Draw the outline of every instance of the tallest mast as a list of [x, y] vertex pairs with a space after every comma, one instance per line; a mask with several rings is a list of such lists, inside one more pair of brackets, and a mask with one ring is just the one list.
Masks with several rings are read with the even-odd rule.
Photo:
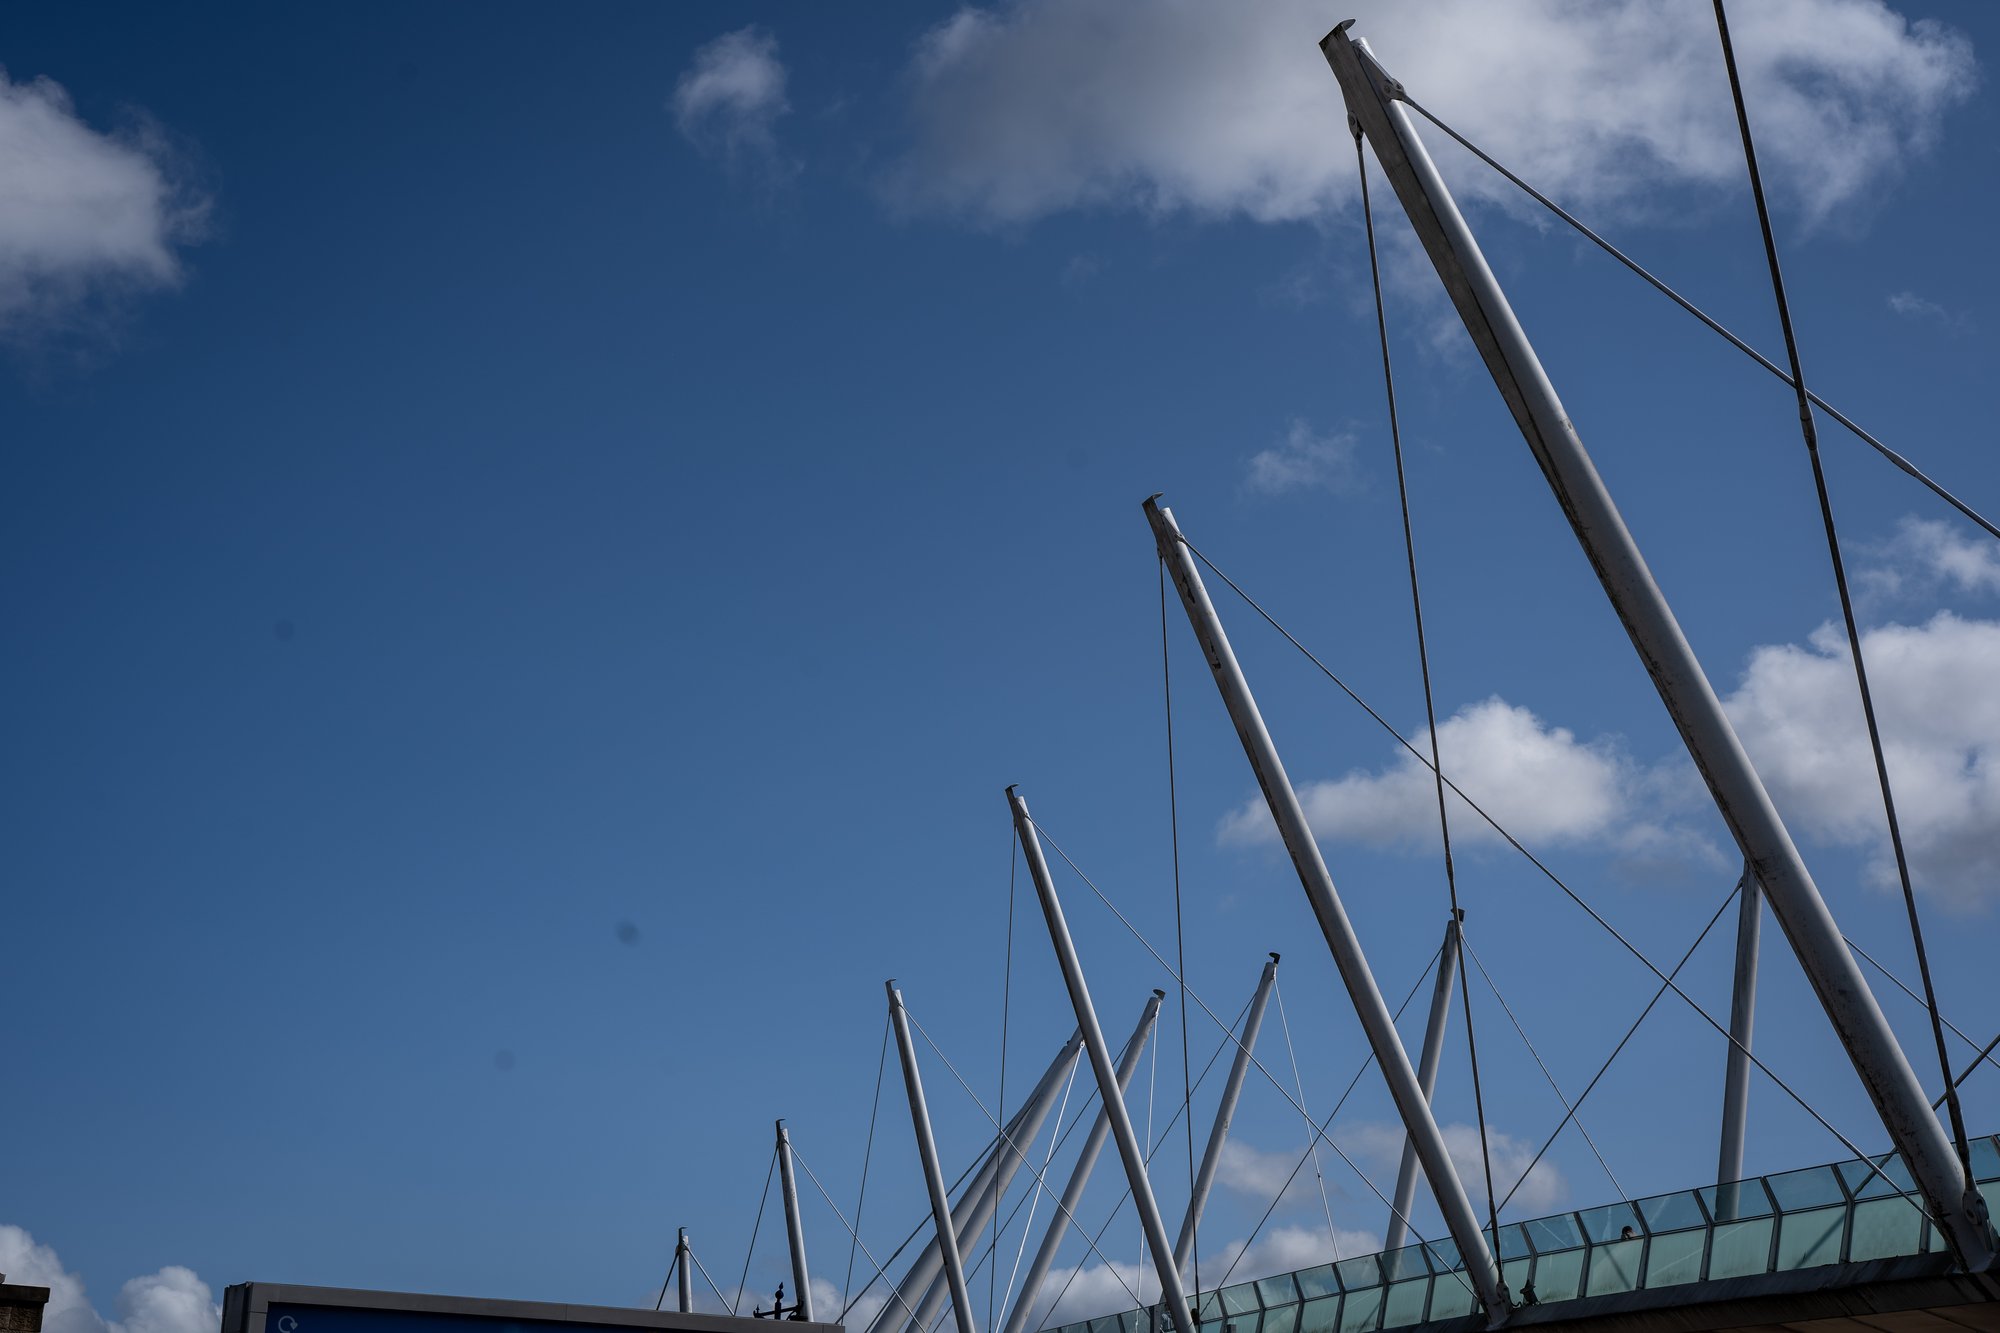
[[1776, 809], [1485, 259], [1401, 104], [1403, 89], [1346, 30], [1351, 20], [1332, 31], [1321, 44], [1352, 116], [1371, 144], [1426, 251], [1619, 616], [1696, 764], [1899, 1152], [1960, 1261], [1970, 1270], [1986, 1270], [1995, 1260], [1994, 1238], [1985, 1211]]

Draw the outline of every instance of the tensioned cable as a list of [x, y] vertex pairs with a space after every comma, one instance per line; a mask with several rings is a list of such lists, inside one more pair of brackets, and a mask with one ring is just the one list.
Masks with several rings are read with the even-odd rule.
[[[1895, 974], [1849, 937], [1843, 935], [1843, 941], [1860, 957], [1872, 966], [1907, 996], [1921, 1005], [1925, 1002], [1922, 998]], [[1964, 1030], [1940, 1012], [1939, 1017], [1948, 1029], [1970, 1047], [1977, 1047], [1977, 1042]], [[1994, 1047], [1990, 1044], [1973, 1057], [1972, 1068], [1983, 1062], [1992, 1064], [2000, 1069], [2000, 1062], [1990, 1059]], [[1954, 1082], [1962, 1083], [1966, 1074], [1961, 1074]], [[1970, 1066], [1965, 1073], [1972, 1072]]]
[[[1308, 1151], [1313, 1160], [1316, 1181], [1329, 1231], [1329, 1239], [1335, 1262], [1341, 1259], [1336, 1229], [1332, 1217], [1323, 1174], [1319, 1160], [1317, 1138], [1308, 1133]], [[1300, 1069], [1290, 1031], [1281, 989], [1274, 975], [1273, 990], [1280, 1011], [1281, 1025], [1300, 1103], [1303, 1112], [1305, 1097]], [[1306, 1120], [1309, 1131], [1313, 1123], [1308, 1114]]]
[[[1373, 220], [1363, 137], [1359, 121], [1350, 115], [1349, 122], [1354, 140], [1380, 349], [1417, 644], [1446, 881], [1453, 921], [1463, 920], [1457, 892], [1446, 795], [1442, 774], [1432, 680], [1429, 664], [1404, 456], [1400, 440], [1400, 423]], [[1469, 983], [1462, 956], [1457, 965], [1490, 1225], [1495, 1237], [1499, 1232], [1489, 1142]]]
[[[1979, 1053], [1953, 1081], [1954, 1086], [1961, 1084], [1976, 1071], [1981, 1063], [1987, 1061], [1987, 1057], [2000, 1043], [2000, 1035], [1996, 1035]], [[1943, 1102], [1944, 1098], [1942, 1093], [1932, 1104], [1934, 1110]]]
[[[805, 1161], [794, 1141], [793, 1148], [793, 1157], [800, 1165], [836, 1217], [849, 1232], [852, 1245], [857, 1245], [875, 1268], [876, 1278], [886, 1281], [886, 1276], [881, 1265], [875, 1261], [874, 1257], [860, 1241], [857, 1225], [851, 1225], [840, 1211], [825, 1188]], [[892, 1298], [902, 1304], [906, 1313], [913, 1319], [916, 1313], [893, 1284], [888, 1284]], [[843, 1322], [850, 1308], [843, 1296], [843, 1309], [840, 1317]], [[856, 1224], [860, 1221], [857, 1213]]]
[[1971, 1180], [1969, 1143], [1944, 1035], [1913, 886], [1865, 662], [1863, 647], [1850, 593], [1798, 345], [1723, 0], [1714, 0], [1714, 13], [1796, 397], [1801, 431], [1810, 464], [1830, 560], [1838, 594], [1892, 847], [1930, 1020], [1957, 1151], [1966, 1180]]
[[[1317, 1134], [1309, 1140], [1309, 1151], [1300, 1157], [1252, 1230], [1242, 1249], [1217, 1285], [1218, 1289], [1227, 1285], [1230, 1277], [1275, 1211], [1287, 1190], [1309, 1156], [1316, 1156], [1318, 1139]], [[1372, 1048], [1325, 1119], [1319, 1122], [1318, 1129], [1321, 1134], [1327, 1131], [1374, 1060]], [[1438, 961], [1443, 949], [1440, 944], [1394, 1013], [1392, 1022], [1399, 1021]], [[1337, 1242], [1334, 1247], [1335, 1260], [1339, 1258]]]
[[[1182, 881], [1178, 842], [1177, 793], [1165, 561], [1158, 561], [1164, 711], [1175, 915], [1176, 956], [1180, 974], [1185, 975]], [[1185, 984], [1182, 982], [1179, 1008], [1184, 1096], [1191, 1098], [1189, 1044]], [[1194, 1194], [1196, 1169], [1192, 1139], [1192, 1114], [1186, 1117], [1186, 1142], [1190, 1199]], [[1192, 1268], [1195, 1291], [1200, 1292], [1200, 1261], [1198, 1227], [1193, 1237]]]
[[[1550, 868], [1447, 776], [1446, 785], [1520, 854], [1688, 1006], [1817, 1121], [1857, 1158], [1868, 1159], [1856, 1146], [1721, 1024]], [[1191, 542], [1182, 538], [1189, 551], [1365, 712], [1421, 763], [1430, 768], [1429, 761], [1390, 723]]]
[[[1580, 1133], [1622, 1201], [1630, 1202], [1630, 1197], [1609, 1166], [1604, 1156], [1588, 1132], [1574, 1106], [1563, 1092], [1546, 1063], [1539, 1054], [1520, 1021], [1499, 990], [1495, 980], [1474, 953], [1473, 961], [1492, 992], [1560, 1102], [1573, 1117]], [[1460, 943], [1469, 951], [1470, 947], [1461, 928]]]
[[[747, 1279], [747, 1272], [753, 1256], [756, 1241], [761, 1225], [761, 1218], [768, 1200], [771, 1181], [777, 1162], [777, 1150], [774, 1143], [772, 1155], [751, 1236], [746, 1252], [742, 1274], [737, 1285], [738, 1303]], [[736, 1314], [736, 1302], [732, 1302], [730, 1308], [732, 1316]]]
[[[690, 1248], [689, 1257], [703, 1278], [718, 1297], [718, 1301], [726, 1304], [730, 1301], [723, 1294], [713, 1279], [707, 1272], [696, 1254]], [[734, 1306], [732, 1305], [731, 1309], [734, 1314]]]
[[[1724, 898], [1701, 932], [1676, 964], [1666, 983], [1658, 988], [1573, 1104], [1565, 1101], [1566, 1111], [1565, 1115], [1520, 1176], [1507, 1196], [1508, 1201], [1526, 1180], [1564, 1128], [1576, 1117], [1576, 1111], [1598, 1084], [1665, 993], [1673, 978], [1688, 962], [1742, 888], [1740, 880]], [[1858, 1150], [1850, 1149], [1858, 1157], [1863, 1156]]]
[[852, 1273], [855, 1249], [859, 1243], [858, 1228], [862, 1219], [866, 1187], [868, 1179], [886, 1061], [886, 1055], [890, 1033], [891, 1020], [885, 1015], [881, 1051], [878, 1057], [878, 1070], [861, 1175], [854, 1228], [850, 1229], [852, 1236], [846, 1270], [842, 1286], [843, 1318], [847, 1305]]
[[[1786, 384], [1796, 387], [1792, 378], [1780, 367], [1636, 261], [1405, 93], [1399, 99], [1495, 172], [1529, 196], [1615, 260]], [[2000, 528], [1817, 394], [1809, 393], [1810, 401], [1878, 453], [1996, 539], [2000, 539]]]

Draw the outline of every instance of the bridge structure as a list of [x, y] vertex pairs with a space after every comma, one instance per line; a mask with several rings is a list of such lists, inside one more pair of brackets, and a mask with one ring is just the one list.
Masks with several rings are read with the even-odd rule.
[[[1990, 1219], [2000, 1203], [2000, 1139], [1967, 1135], [1934, 997], [1927, 1000], [1946, 1089], [1930, 1101], [1699, 662], [1418, 133], [1408, 93], [1341, 24], [1320, 45], [1345, 97], [1361, 178], [1372, 271], [1377, 266], [1363, 143], [1372, 149], [1668, 712], [1743, 858], [1735, 988], [1728, 1027], [1694, 1007], [1730, 1045], [1717, 1184], [1502, 1225], [1499, 1203], [1479, 1217], [1430, 1106], [1453, 977], [1466, 998], [1445, 789], [1492, 822], [1443, 772], [1433, 716], [1429, 756], [1396, 735], [1435, 777], [1452, 909], [1421, 1060], [1412, 1063], [1206, 586], [1202, 558], [1155, 496], [1144, 503], [1165, 577], [1178, 596], [1407, 1136], [1385, 1251], [1201, 1291], [1188, 1257], [1279, 957], [1263, 971], [1237, 1049], [1177, 1244], [1171, 1244], [1123, 1095], [1158, 1012], [1158, 992], [1116, 1064], [1103, 1033], [1032, 816], [1016, 787], [1006, 792], [1017, 836], [1077, 1019], [1078, 1033], [988, 1149], [956, 1207], [942, 1183], [900, 995], [891, 989], [891, 1009], [932, 1204], [935, 1236], [868, 1327], [868, 1333], [934, 1333], [948, 1297], [958, 1333], [977, 1333], [962, 1274], [1012, 1169], [1025, 1164], [1052, 1201], [1058, 1197], [1024, 1153], [1065, 1069], [1089, 1065], [1101, 1109], [1005, 1328], [1030, 1333], [1050, 1260], [1075, 1220], [1071, 1210], [1107, 1136], [1114, 1141], [1160, 1294], [1157, 1303], [1063, 1325], [1052, 1333], [1367, 1333], [1409, 1329], [1453, 1333], [1559, 1325], [1568, 1333], [1697, 1333], [1784, 1329], [1799, 1333], [2000, 1333], [2000, 1244]], [[1750, 1050], [1760, 920], [1768, 906], [1875, 1111], [1891, 1152], [1755, 1178], [1741, 1173], [1745, 1095], [1751, 1067], [1770, 1072]], [[1997, 529], [1806, 391], [1787, 323], [1790, 376], [1634, 265], [1642, 275], [1797, 390], [1808, 448], [1816, 456], [1810, 404], [1818, 405], [1998, 537]], [[1443, 1223], [1443, 1235], [1402, 1245], [1419, 1176]], [[1378, 269], [1377, 309], [1401, 488], [1400, 448]], [[1738, 114], [1761, 217], [1764, 207], [1740, 93]], [[1413, 538], [1409, 559], [1420, 656], [1423, 630]], [[1869, 713], [1892, 838], [1895, 810]], [[1721, 0], [1717, 22], [1734, 88], [1737, 83]], [[1904, 883], [1920, 963], [1924, 958], [1914, 896]], [[1852, 1154], [1864, 1151], [1800, 1101]], [[1858, 640], [1854, 656], [1866, 710], [1868, 697]], [[1634, 949], [1667, 990], [1676, 982]], [[1840, 556], [1821, 490], [1836, 574]], [[1766, 226], [1775, 289], [1784, 297]]]
[[[1952, 1333], [1955, 1329], [2000, 1330], [2000, 1311], [1989, 1282], [1960, 1270], [1897, 1158], [1885, 1154], [1502, 1225], [1495, 1246], [1506, 1285], [1523, 1301], [1510, 1314], [1509, 1327], [1557, 1326], [1615, 1333], [1779, 1328], [1817, 1333]], [[1199, 1333], [1379, 1333], [1394, 1329], [1464, 1330], [1484, 1323], [1463, 1262], [1449, 1240], [1360, 1256], [1232, 1285], [1196, 1297]], [[1066, 1324], [1051, 1333], [1151, 1333], [1164, 1322], [1154, 1306]], [[2000, 1142], [1987, 1136], [1972, 1141], [1973, 1174], [1989, 1206], [2000, 1207]]]

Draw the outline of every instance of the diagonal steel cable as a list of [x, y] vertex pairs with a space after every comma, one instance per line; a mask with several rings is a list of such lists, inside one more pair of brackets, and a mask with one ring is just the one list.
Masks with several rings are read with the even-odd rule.
[[[1630, 1198], [1576, 1112], [1575, 1104], [1568, 1099], [1532, 1042], [1523, 1026], [1481, 960], [1473, 953], [1472, 960], [1523, 1042], [1559, 1101], [1573, 1117], [1580, 1133], [1621, 1200], [1629, 1202]], [[1460, 942], [1469, 953], [1472, 949], [1461, 930]]]
[[[793, 1157], [807, 1174], [809, 1179], [836, 1217], [848, 1232], [853, 1244], [857, 1246], [875, 1269], [876, 1277], [886, 1282], [886, 1275], [881, 1264], [877, 1262], [861, 1241], [856, 1226], [849, 1223], [810, 1167], [794, 1140], [793, 1147]], [[893, 1284], [888, 1285], [892, 1298], [902, 1305], [907, 1313], [914, 1319], [915, 1313]], [[844, 1302], [840, 1318], [843, 1322], [851, 1307]], [[869, 1286], [873, 1285], [872, 1279]]]
[[[1603, 237], [1406, 94], [1399, 99], [1452, 140], [1711, 330], [1787, 385], [1797, 387], [1787, 372]], [[1818, 395], [1808, 393], [1811, 403], [1991, 536], [2000, 539], [2000, 528], [1901, 455]]]
[[[771, 1160], [748, 1246], [747, 1246], [742, 1274], [737, 1285], [737, 1296], [739, 1302], [747, 1277], [763, 1215], [770, 1191], [770, 1186], [777, 1162], [777, 1150], [774, 1144]], [[736, 1314], [736, 1303], [731, 1303], [730, 1312], [732, 1316]]]

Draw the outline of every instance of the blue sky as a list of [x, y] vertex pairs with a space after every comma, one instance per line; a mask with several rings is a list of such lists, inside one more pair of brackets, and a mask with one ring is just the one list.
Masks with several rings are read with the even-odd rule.
[[[1164, 9], [1145, 25], [1096, 2], [990, 9], [671, 6], [16, 11], [0, 44], [0, 402], [7, 480], [0, 493], [8, 1016], [0, 1270], [60, 1285], [61, 1333], [194, 1333], [225, 1283], [259, 1279], [614, 1303], [650, 1299], [680, 1225], [725, 1289], [741, 1273], [776, 1116], [851, 1217], [890, 978], [989, 1106], [998, 1088], [1011, 842], [1001, 788], [1018, 781], [1047, 828], [1160, 948], [1174, 938], [1155, 559], [1138, 502], [1162, 490], [1192, 538], [1401, 728], [1423, 718], [1348, 139], [1316, 38], [1346, 11]], [[1914, 981], [1837, 642], [1814, 636], [1838, 616], [1789, 392], [1431, 137], [1492, 261], [1853, 939]], [[1380, 214], [1446, 765], [1656, 959], [1678, 957], [1734, 881], [1734, 863], [1646, 680], [1501, 405], [1392, 211]], [[1810, 380], [1989, 515], [2000, 508], [1991, 432], [1996, 15], [1974, 4], [1784, 0], [1737, 20]], [[1378, 54], [1427, 106], [1558, 195], [1770, 354], [1780, 345], [1705, 3], [1487, 6], [1353, 6]], [[1824, 447], [1866, 623], [1945, 1013], [1985, 1042], [2000, 836], [2000, 549], [1833, 426]], [[1363, 1047], [1291, 872], [1247, 809], [1257, 789], [1171, 606], [1189, 982], [1227, 1017], [1275, 949], [1306, 1104], [1324, 1115]], [[1400, 998], [1435, 948], [1446, 901], [1427, 798], [1380, 732], [1235, 601], [1221, 604], [1386, 991]], [[1648, 977], [1517, 859], [1463, 829], [1460, 884], [1473, 946], [1572, 1096], [1651, 995]], [[1619, 1186], [1566, 1134], [1510, 1212], [1519, 1217], [1708, 1181], [1724, 1053], [1700, 1020], [1664, 1002], [1583, 1110]], [[1766, 930], [1759, 1051], [1848, 1136], [1872, 1149], [1884, 1138], [1776, 930]], [[1240, 1244], [1304, 1142], [1295, 1112], [1254, 1074], [1203, 1250]], [[1474, 990], [1491, 1119], [1517, 1172], [1562, 1114], [1489, 992]], [[1010, 1103], [1072, 1021], [1022, 880], [1011, 961]], [[1164, 974], [1076, 879], [1062, 884], [1108, 1028], [1122, 1033]], [[890, 1062], [862, 1233], [880, 1255], [921, 1217], [922, 1188]], [[1752, 1168], [1834, 1160], [1841, 1147], [1764, 1081], [1753, 1092]], [[1317, 1191], [1283, 1202], [1248, 1265], [1309, 1263], [1331, 1244]], [[1366, 1078], [1334, 1132], [1385, 1190], [1396, 1151], [1386, 1097]], [[939, 1137], [955, 1171], [984, 1140], [981, 1113], [926, 1052]], [[1182, 1083], [1177, 996], [1133, 1111], [1160, 1136]], [[1350, 1251], [1383, 1228], [1369, 1188], [1329, 1159], [1327, 1212]], [[1714, 1014], [1727, 1010], [1728, 918], [1685, 974]], [[848, 1254], [842, 1224], [808, 1197], [815, 1273], [839, 1287]], [[1884, 983], [1881, 1000], [1932, 1085], [1921, 1012]], [[1472, 1121], [1462, 1044], [1437, 1099], [1447, 1125]], [[768, 1293], [785, 1266], [768, 1212], [747, 1284]], [[1177, 1129], [1155, 1171], [1170, 1218], [1187, 1193]], [[1093, 1259], [1068, 1314], [1125, 1303]], [[1991, 1071], [1965, 1084], [1973, 1128], [2000, 1129]], [[1100, 1220], [1118, 1196], [1108, 1160], [1082, 1214]], [[1197, 1070], [1219, 1037], [1198, 1008], [1187, 1024]], [[1129, 1269], [1140, 1256], [1128, 1211], [1106, 1246]], [[1269, 1026], [1259, 1052], [1281, 1078], [1292, 1064]]]

